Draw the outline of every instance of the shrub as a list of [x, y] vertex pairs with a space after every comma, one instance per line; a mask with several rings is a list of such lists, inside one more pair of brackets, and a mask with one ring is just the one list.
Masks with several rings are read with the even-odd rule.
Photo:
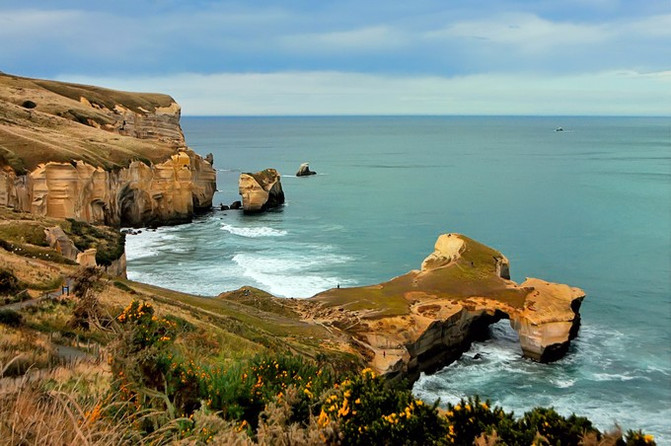
[[0, 269], [0, 295], [5, 295], [16, 294], [24, 288], [20, 282], [14, 275], [12, 272], [4, 269]]
[[7, 309], [3, 309], [5, 310], [0, 310], [0, 323], [12, 327], [17, 327], [21, 325], [23, 321], [23, 316], [19, 313], [13, 310]]
[[383, 378], [377, 377], [371, 369], [364, 369], [361, 373], [336, 385], [334, 390], [326, 395], [320, 410], [318, 421], [319, 427], [325, 427], [332, 423], [336, 424], [343, 435], [343, 445], [396, 444], [401, 445], [422, 444], [443, 444], [448, 430], [448, 424], [438, 413], [436, 404], [428, 405], [414, 398], [410, 391], [400, 388], [391, 387]]

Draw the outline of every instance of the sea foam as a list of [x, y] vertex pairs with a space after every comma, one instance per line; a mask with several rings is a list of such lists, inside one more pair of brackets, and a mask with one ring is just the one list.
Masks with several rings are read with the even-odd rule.
[[222, 230], [234, 235], [248, 238], [271, 237], [280, 237], [288, 235], [286, 230], [280, 230], [264, 226], [256, 227], [252, 226], [244, 227], [238, 227], [227, 224], [223, 224], [221, 227]]

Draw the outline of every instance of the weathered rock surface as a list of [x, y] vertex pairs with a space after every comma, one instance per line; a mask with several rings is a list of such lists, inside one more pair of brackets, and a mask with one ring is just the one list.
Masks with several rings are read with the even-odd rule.
[[242, 208], [245, 213], [255, 213], [262, 212], [271, 208], [277, 207], [284, 203], [285, 199], [280, 180], [280, 174], [274, 169], [266, 169], [262, 171], [254, 173], [241, 173], [239, 180], [239, 192], [242, 197]]
[[311, 171], [309, 167], [309, 163], [302, 163], [299, 168], [296, 174], [296, 176], [306, 176], [315, 175], [316, 173], [315, 171]]
[[60, 226], [54, 226], [45, 229], [46, 240], [50, 247], [64, 257], [74, 261], [84, 267], [100, 267], [104, 269], [107, 274], [117, 277], [126, 277], [126, 257], [124, 252], [119, 259], [113, 261], [108, 265], [98, 265], [96, 258], [97, 250], [94, 248], [89, 248], [81, 252]]
[[[212, 157], [202, 158], [186, 147], [179, 121], [181, 107], [170, 97], [165, 95], [122, 92], [95, 87], [23, 78], [0, 74], [0, 204], [44, 216], [73, 218], [93, 223], [136, 226], [167, 224], [189, 221], [195, 212], [210, 208], [212, 197], [216, 189], [216, 173], [212, 167]], [[22, 106], [28, 99], [36, 105], [29, 111]]]
[[43, 216], [62, 218], [72, 218], [92, 223], [115, 225], [141, 226], [155, 224], [168, 224], [189, 221], [195, 212], [211, 207], [211, 200], [216, 187], [215, 178], [216, 174], [209, 164], [189, 149], [178, 151], [163, 163], [149, 165], [135, 160], [126, 168], [108, 171], [79, 160], [68, 163], [49, 162], [41, 165], [26, 175], [18, 175], [11, 169], [0, 170], [0, 204]]
[[374, 368], [381, 373], [415, 379], [422, 371], [431, 372], [459, 358], [474, 340], [487, 338], [489, 325], [501, 319], [510, 319], [511, 326], [518, 332], [524, 356], [543, 363], [558, 359], [566, 353], [571, 339], [576, 335], [580, 323], [579, 308], [585, 295], [582, 290], [565, 285], [549, 283], [538, 279], [528, 279], [519, 285], [509, 279], [508, 260], [499, 252], [460, 234], [447, 234], [439, 236], [434, 252], [425, 259], [421, 268], [378, 285], [364, 287], [331, 289], [306, 300], [298, 300], [293, 302], [304, 319], [342, 331], [351, 337], [351, 341]]
[[55, 226], [50, 228], [45, 229], [46, 240], [50, 247], [60, 254], [64, 257], [71, 260], [76, 261], [80, 252], [76, 247], [72, 240], [68, 237], [60, 226]]

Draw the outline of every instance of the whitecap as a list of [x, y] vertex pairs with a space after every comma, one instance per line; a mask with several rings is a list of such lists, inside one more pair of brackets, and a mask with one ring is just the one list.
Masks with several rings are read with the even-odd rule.
[[279, 237], [287, 235], [288, 232], [285, 230], [280, 230], [264, 226], [256, 227], [251, 226], [247, 227], [238, 227], [227, 224], [222, 224], [221, 229], [223, 230], [237, 236], [249, 238], [268, 237]]
[[576, 380], [574, 379], [555, 379], [550, 381], [559, 388], [567, 388], [571, 387], [575, 384]]
[[635, 379], [636, 377], [624, 374], [618, 374], [600, 373], [596, 373], [592, 375], [592, 376], [595, 381], [629, 381]]
[[252, 279], [262, 288], [277, 296], [286, 297], [309, 297], [322, 291], [339, 285], [344, 286], [357, 285], [354, 281], [333, 275], [323, 274], [323, 268], [332, 265], [348, 261], [349, 257], [330, 254], [311, 256], [288, 254], [277, 254], [266, 256], [262, 254], [238, 253], [231, 259], [242, 268], [244, 276]]

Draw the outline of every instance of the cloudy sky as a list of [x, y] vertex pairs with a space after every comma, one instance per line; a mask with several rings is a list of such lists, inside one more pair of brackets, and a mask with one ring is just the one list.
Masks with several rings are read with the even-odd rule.
[[364, 0], [207, 1], [203, 0], [21, 1], [0, 0], [0, 71], [14, 74], [102, 85], [126, 90], [166, 92], [179, 100], [185, 115], [463, 114], [654, 115], [671, 116], [671, 0], [416, 0], [412, 1]]

